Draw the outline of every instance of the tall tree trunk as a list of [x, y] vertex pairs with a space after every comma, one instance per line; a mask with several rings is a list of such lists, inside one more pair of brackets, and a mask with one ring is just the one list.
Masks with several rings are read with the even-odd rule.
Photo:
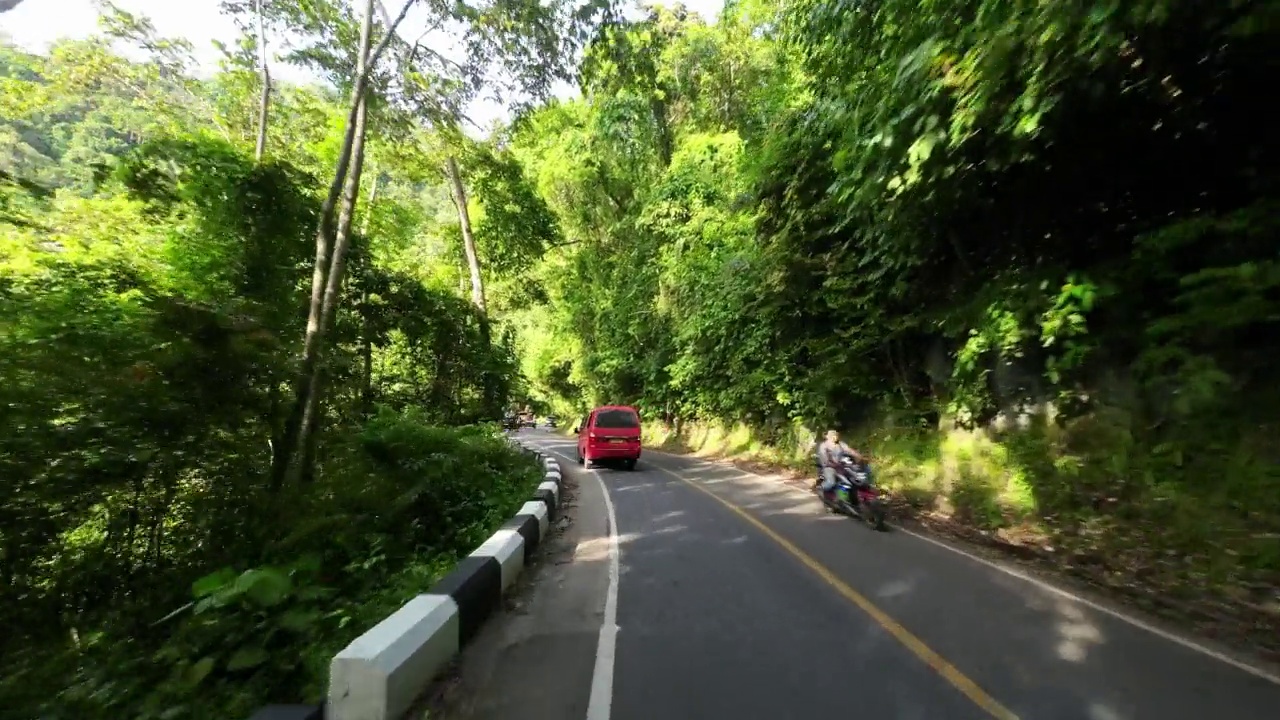
[[[351, 227], [358, 196], [363, 167], [367, 111], [367, 97], [361, 96], [357, 104], [354, 139], [349, 173], [344, 183], [334, 242], [323, 295], [317, 335], [322, 338], [332, 325], [344, 277], [347, 251], [350, 245]], [[324, 373], [323, 363], [317, 362], [312, 365], [304, 406], [300, 437], [297, 441], [297, 450], [303, 455], [298, 470], [302, 479], [309, 479], [313, 473], [319, 426], [323, 414], [322, 401]], [[366, 14], [361, 41], [362, 55], [367, 52], [371, 22]], [[358, 72], [364, 73], [364, 59], [358, 67]], [[373, 4], [371, 0], [368, 7], [372, 11]]]
[[[480, 263], [470, 221], [465, 188], [455, 159], [451, 154], [445, 162], [445, 170], [452, 187], [452, 197], [458, 212], [466, 258], [471, 279], [472, 302], [479, 312], [481, 340], [483, 346], [487, 351], [492, 345], [491, 333]], [[482, 414], [495, 418], [499, 417], [497, 380], [489, 368], [485, 368], [482, 375], [483, 405]]]
[[368, 307], [369, 297], [369, 280], [372, 269], [372, 257], [369, 251], [369, 225], [379, 187], [380, 175], [375, 174], [361, 228], [361, 236], [364, 243], [363, 266], [364, 279], [361, 296], [362, 323], [361, 338], [362, 374], [361, 397], [361, 412], [364, 417], [368, 417], [372, 411], [373, 388], [372, 383], [372, 329]]
[[[359, 194], [359, 188], [363, 167], [366, 118], [366, 105], [362, 102], [357, 118], [358, 130], [354, 147], [351, 171], [344, 189], [333, 252], [332, 260], [327, 279], [321, 318], [321, 332], [326, 334], [332, 325], [340, 299], [341, 288], [345, 273], [346, 257], [350, 244], [352, 218]], [[322, 362], [314, 365], [303, 418], [303, 432], [297, 443], [303, 456], [298, 469], [299, 478], [308, 483], [314, 476], [320, 427], [324, 413], [323, 396], [324, 392], [325, 368]]]
[[673, 140], [669, 112], [665, 101], [656, 98], [651, 101], [651, 110], [657, 127], [659, 156], [663, 167], [669, 167], [672, 159], [673, 151]]
[[313, 380], [322, 349], [324, 297], [330, 271], [331, 237], [333, 233], [334, 211], [345, 183], [353, 154], [357, 127], [357, 118], [362, 112], [371, 69], [390, 42], [396, 28], [417, 0], [408, 0], [373, 51], [369, 51], [372, 21], [373, 0], [367, 0], [363, 23], [360, 53], [361, 62], [355, 78], [343, 144], [340, 150], [333, 180], [321, 209], [315, 237], [316, 254], [309, 314], [300, 369], [296, 380], [294, 404], [285, 425], [283, 436], [274, 454], [270, 483], [272, 492], [280, 490], [289, 474], [298, 449], [304, 445], [304, 431], [311, 418], [307, 418], [307, 409], [310, 404], [314, 418], [314, 401], [310, 396], [315, 386]]
[[255, 0], [255, 6], [257, 17], [259, 55], [261, 86], [255, 158], [259, 163], [264, 155], [267, 135], [270, 96], [272, 88], [268, 62], [264, 6], [265, 0]]
[[445, 164], [445, 170], [452, 187], [452, 197], [458, 212], [466, 257], [470, 274], [472, 297], [472, 302], [482, 315], [487, 315], [486, 303], [480, 265], [471, 226], [467, 204], [467, 196], [455, 158], [449, 155]]

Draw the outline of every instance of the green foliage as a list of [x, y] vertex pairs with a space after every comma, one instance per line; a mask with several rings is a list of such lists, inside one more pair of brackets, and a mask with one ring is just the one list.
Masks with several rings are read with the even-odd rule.
[[[484, 392], [488, 386], [500, 397], [508, 396], [516, 365], [512, 349], [500, 343], [491, 344], [482, 329], [482, 319], [471, 304], [454, 294], [426, 287], [418, 280], [404, 272], [372, 268], [362, 272], [352, 288], [360, 296], [353, 304], [355, 312], [345, 329], [368, 345], [368, 380], [373, 386], [366, 403], [384, 403], [394, 407], [421, 407], [432, 422], [449, 424], [468, 423], [491, 419], [498, 410], [486, 406]], [[344, 353], [334, 362], [335, 371], [357, 377], [366, 371], [356, 353]]]
[[[794, 427], [840, 426], [882, 444], [902, 474], [946, 479], [897, 483], [988, 529], [1032, 521], [1070, 538], [1123, 548], [1132, 568], [1159, 565], [1182, 582], [1276, 582], [1276, 554], [1257, 549], [1280, 528], [1275, 458], [1277, 317], [1278, 144], [1258, 129], [1277, 36], [1270, 4], [1164, 0], [1051, 4], [988, 0], [927, 4], [894, 0], [867, 5], [809, 0], [792, 4], [734, 3], [714, 27], [682, 12], [659, 9], [601, 35], [584, 59], [581, 101], [551, 105], [521, 122], [514, 149], [559, 220], [567, 242], [529, 275], [546, 285], [548, 304], [520, 316], [522, 363], [533, 390], [567, 411], [599, 402], [632, 402], [651, 418], [742, 428], [745, 437], [720, 449], [794, 443]], [[1190, 559], [1180, 572], [1155, 561], [1162, 552]], [[960, 469], [924, 471], [940, 457]]]
[[[364, 428], [358, 442], [338, 447], [321, 484], [292, 499], [291, 512], [278, 517], [271, 544], [260, 554], [262, 565], [227, 567], [197, 577], [187, 587], [171, 586], [172, 603], [190, 600], [164, 617], [145, 617], [147, 632], [110, 626], [55, 654], [17, 653], [1, 688], [6, 695], [42, 708], [42, 717], [222, 718], [247, 715], [265, 699], [285, 695], [317, 701], [325, 693], [329, 659], [346, 643], [429, 586], [517, 509], [539, 479], [539, 468], [529, 458], [512, 450], [496, 427], [428, 428], [425, 415], [411, 411], [403, 414], [382, 412]], [[48, 686], [70, 667], [79, 668], [71, 685], [52, 698]]]
[[[182, 43], [156, 38], [146, 19], [116, 14], [110, 30], [146, 48], [148, 60], [134, 63], [113, 53], [104, 39], [60, 43], [45, 57], [0, 47], [0, 137], [11, 139], [0, 156], [0, 402], [6, 409], [0, 444], [0, 653], [0, 702], [14, 718], [245, 718], [261, 703], [321, 698], [332, 654], [434, 581], [513, 513], [539, 478], [538, 467], [511, 449], [495, 426], [473, 424], [494, 417], [518, 382], [511, 342], [490, 342], [483, 318], [440, 279], [447, 231], [423, 209], [445, 195], [415, 177], [383, 173], [376, 205], [360, 207], [349, 278], [330, 338], [316, 470], [308, 482], [281, 487], [269, 481], [274, 446], [280, 444], [305, 326], [320, 175], [332, 167], [346, 112], [327, 91], [281, 86], [273, 98], [269, 151], [262, 162], [253, 160], [256, 85], [237, 67], [204, 82], [185, 75]], [[503, 223], [527, 222], [530, 258], [554, 230], [554, 219], [525, 217], [510, 204], [541, 202], [524, 187], [520, 168], [498, 152], [487, 170], [508, 201], [492, 200], [491, 237], [500, 238]], [[373, 144], [370, 165], [397, 171], [393, 156]]]
[[146, 63], [132, 63], [112, 53], [106, 39], [96, 38], [82, 41], [61, 41], [53, 46], [48, 57], [31, 55], [6, 44], [0, 44], [0, 96], [0, 136], [12, 140], [1, 145], [5, 149], [0, 157], [0, 170], [46, 186], [74, 188], [84, 195], [92, 190], [95, 169], [139, 144], [195, 125], [205, 102], [197, 84], [172, 69], [161, 57]]
[[560, 236], [556, 218], [525, 177], [523, 167], [510, 151], [478, 148], [469, 159], [472, 193], [480, 200], [480, 212], [472, 215], [483, 268], [500, 277], [525, 269], [540, 259], [548, 246], [556, 242]]

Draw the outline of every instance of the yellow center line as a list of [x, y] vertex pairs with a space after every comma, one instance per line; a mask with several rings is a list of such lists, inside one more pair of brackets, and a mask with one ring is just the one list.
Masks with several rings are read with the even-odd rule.
[[999, 702], [953, 665], [865, 597], [856, 591], [819, 562], [745, 510], [699, 484], [691, 481], [668, 469], [650, 463], [647, 468], [655, 468], [709, 496], [742, 518], [768, 537], [809, 568], [843, 596], [861, 609], [890, 634], [978, 706], [998, 720], [1018, 720], [1018, 716]]

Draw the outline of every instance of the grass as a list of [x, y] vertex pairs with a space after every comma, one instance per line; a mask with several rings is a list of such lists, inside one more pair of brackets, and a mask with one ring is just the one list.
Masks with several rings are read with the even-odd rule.
[[[960, 514], [981, 528], [992, 529], [1025, 522], [1035, 516], [1037, 508], [1027, 477], [1027, 469], [1015, 463], [1008, 448], [980, 432], [954, 431], [940, 437], [881, 429], [860, 438], [847, 439], [853, 446], [872, 454], [881, 486], [915, 508], [949, 515]], [[728, 427], [712, 423], [687, 424], [679, 434], [661, 423], [647, 423], [643, 435], [647, 446], [684, 452], [701, 457], [716, 457], [753, 462], [804, 474], [814, 471], [812, 432], [798, 423], [785, 434], [783, 443], [775, 445], [762, 441], [751, 428], [740, 424]]]

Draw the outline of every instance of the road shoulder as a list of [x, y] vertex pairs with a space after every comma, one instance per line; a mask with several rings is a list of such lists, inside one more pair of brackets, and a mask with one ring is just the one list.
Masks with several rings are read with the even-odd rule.
[[585, 716], [608, 579], [608, 530], [603, 496], [598, 486], [571, 463], [559, 458], [565, 477], [561, 511], [550, 539], [540, 548], [531, 565], [507, 599], [503, 611], [491, 619], [461, 655], [452, 673], [434, 687], [424, 715], [420, 710], [411, 716], [412, 720], [557, 720]]

